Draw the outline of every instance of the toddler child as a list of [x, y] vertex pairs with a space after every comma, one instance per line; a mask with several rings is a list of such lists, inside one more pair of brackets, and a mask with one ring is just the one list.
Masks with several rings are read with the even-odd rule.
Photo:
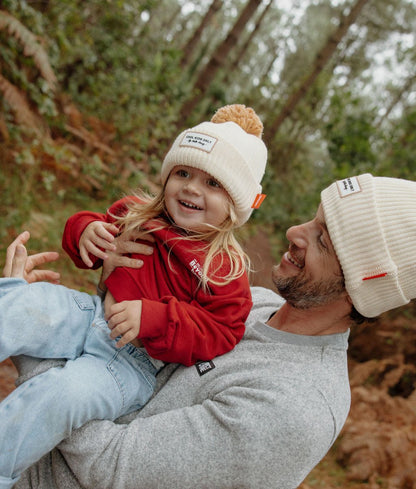
[[48, 452], [75, 429], [93, 419], [114, 419], [142, 407], [153, 393], [157, 373], [166, 361], [191, 365], [228, 352], [238, 343], [244, 332], [244, 322], [252, 305], [246, 269], [247, 258], [234, 235], [234, 229], [245, 223], [262, 198], [260, 183], [265, 170], [267, 151], [261, 139], [262, 124], [253, 110], [239, 104], [221, 108], [210, 120], [185, 131], [177, 137], [163, 161], [161, 173], [163, 189], [155, 198], [140, 194], [122, 199], [111, 206], [105, 215], [84, 210], [71, 217], [64, 228], [63, 246], [77, 266], [99, 268], [106, 250], [111, 250], [114, 235], [153, 237], [153, 254], [139, 257], [145, 262], [142, 268], [116, 267], [100, 284], [106, 289], [104, 299], [49, 283], [27, 284], [23, 279], [11, 278], [0, 279], [0, 361], [11, 355], [25, 354], [42, 358], [66, 358], [65, 366], [51, 369], [21, 385], [0, 404], [0, 489], [9, 489], [15, 484], [21, 472]]

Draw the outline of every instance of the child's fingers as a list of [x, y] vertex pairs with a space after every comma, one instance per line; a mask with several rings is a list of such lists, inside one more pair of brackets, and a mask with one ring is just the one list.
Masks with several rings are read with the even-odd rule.
[[130, 330], [121, 336], [120, 340], [116, 343], [116, 347], [119, 348], [123, 347], [124, 346], [135, 338], [135, 334]]
[[115, 315], [108, 323], [109, 329], [111, 330], [110, 337], [111, 339], [115, 339], [119, 336], [125, 334], [128, 330], [129, 328], [127, 324], [123, 318], [119, 315]]
[[91, 241], [92, 244], [101, 248], [105, 250], [111, 251], [115, 251], [116, 249], [116, 245], [112, 242], [114, 241], [114, 237], [109, 233], [107, 234], [113, 239], [106, 239], [97, 235], [95, 235], [93, 239]]
[[115, 339], [119, 338], [116, 344], [117, 347], [122, 347], [136, 338], [139, 333], [140, 322], [136, 319], [132, 319], [132, 310], [140, 318], [141, 305], [141, 301], [122, 301], [124, 302], [112, 304], [109, 313], [105, 316], [108, 326], [111, 331], [110, 336], [111, 339]]
[[119, 231], [118, 227], [113, 224], [107, 223], [103, 223], [103, 225], [99, 227], [95, 230], [97, 235], [109, 242], [111, 243], [114, 241], [115, 237], [119, 232]]
[[[119, 337], [121, 337], [116, 344], [117, 347], [121, 347], [125, 345], [131, 341], [135, 338], [135, 333], [131, 328], [128, 322], [122, 321], [111, 328], [110, 338], [114, 340]], [[114, 319], [117, 321], [117, 314]]]
[[114, 339], [119, 336], [125, 333], [129, 328], [127, 321], [127, 316], [124, 309], [117, 308], [118, 304], [112, 306], [110, 316], [105, 318], [107, 322], [108, 326], [111, 331], [110, 338]]
[[91, 254], [96, 257], [103, 260], [107, 258], [108, 257], [105, 251], [104, 251], [98, 247], [92, 242], [89, 241], [80, 246], [80, 254], [81, 258], [85, 264], [89, 267], [93, 267], [93, 263], [89, 256], [89, 254]]
[[124, 311], [125, 308], [122, 302], [118, 303], [116, 303], [112, 305], [109, 312], [105, 316], [105, 320], [113, 325], [112, 327], [109, 324], [110, 329], [116, 324], [115, 320], [115, 316], [123, 311]]
[[93, 266], [93, 262], [92, 261], [89, 257], [89, 254], [85, 247], [81, 247], [80, 250], [80, 255], [82, 260], [86, 266], [90, 268]]

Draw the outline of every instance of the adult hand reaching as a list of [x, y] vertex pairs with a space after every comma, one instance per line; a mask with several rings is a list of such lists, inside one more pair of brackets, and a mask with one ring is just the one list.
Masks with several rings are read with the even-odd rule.
[[47, 252], [39, 253], [29, 256], [27, 254], [27, 250], [25, 246], [30, 237], [29, 231], [24, 231], [7, 247], [6, 262], [3, 271], [3, 277], [19, 277], [24, 279], [29, 283], [41, 281], [47, 281], [58, 284], [61, 275], [57, 272], [43, 269], [37, 271], [35, 267], [58, 260], [59, 256], [58, 252]]
[[[139, 259], [130, 257], [134, 254], [152, 255], [153, 251], [152, 243], [154, 239], [151, 234], [140, 234], [136, 237], [131, 235], [127, 237], [122, 234], [114, 239], [113, 243], [115, 246], [115, 251], [107, 250], [106, 253], [107, 257], [103, 260], [102, 273], [100, 284], [102, 288], [103, 283], [116, 267], [120, 267], [141, 268], [143, 265], [143, 261]], [[135, 239], [139, 239], [149, 241], [149, 245], [135, 241]]]

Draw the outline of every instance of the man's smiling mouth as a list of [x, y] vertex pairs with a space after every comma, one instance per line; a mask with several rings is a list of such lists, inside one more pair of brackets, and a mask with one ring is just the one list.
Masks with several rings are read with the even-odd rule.
[[290, 251], [288, 251], [286, 255], [289, 262], [296, 266], [297, 268], [302, 269], [303, 267], [303, 265], [298, 262], [294, 259], [290, 253]]

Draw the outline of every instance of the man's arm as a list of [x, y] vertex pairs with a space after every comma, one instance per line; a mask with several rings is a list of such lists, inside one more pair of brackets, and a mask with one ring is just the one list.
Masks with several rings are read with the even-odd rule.
[[[231, 386], [227, 390], [200, 404], [159, 413], [146, 418], [138, 418], [128, 425], [117, 425], [109, 421], [91, 422], [60, 445], [60, 451], [83, 489], [169, 489], [173, 488], [190, 489], [200, 488], [219, 489], [274, 487], [281, 489], [295, 489], [328, 450], [334, 429], [331, 415], [324, 400], [314, 393], [314, 410], [305, 404], [296, 391], [300, 386], [290, 387], [291, 395], [279, 400], [279, 393], [249, 387]], [[62, 469], [61, 465], [56, 465], [55, 470]], [[73, 476], [68, 471], [68, 478], [72, 480]]]

